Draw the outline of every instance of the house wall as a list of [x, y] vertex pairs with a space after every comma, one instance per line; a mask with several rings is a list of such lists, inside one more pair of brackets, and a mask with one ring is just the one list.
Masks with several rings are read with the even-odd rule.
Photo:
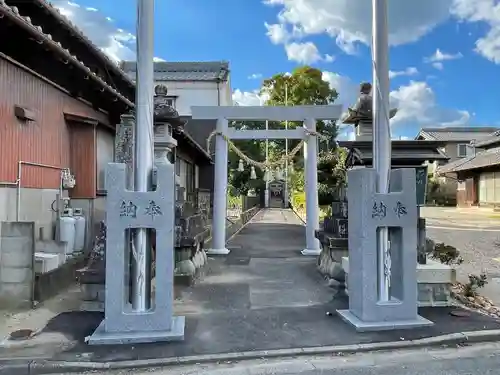
[[[97, 111], [87, 104], [72, 97], [54, 85], [23, 66], [12, 61], [0, 57], [0, 221], [15, 221], [18, 208], [21, 221], [34, 221], [36, 225], [35, 235], [48, 239], [52, 238], [55, 215], [52, 206], [58, 192], [60, 180], [60, 168], [70, 168], [75, 175], [77, 184], [71, 195], [75, 202], [87, 205], [86, 215], [92, 214], [93, 199], [96, 191], [96, 163], [95, 152], [98, 131], [91, 125], [65, 121], [64, 113], [96, 120], [103, 124], [109, 124], [107, 115]], [[35, 121], [23, 122], [17, 119], [14, 114], [14, 105], [25, 107], [35, 113]], [[21, 187], [18, 191], [15, 185], [20, 161], [37, 163], [37, 166], [22, 165]], [[20, 192], [19, 208], [15, 203]]]
[[176, 96], [175, 107], [181, 116], [191, 116], [191, 106], [207, 106], [232, 105], [230, 82], [226, 81], [218, 83], [217, 82], [195, 81], [156, 81], [155, 84], [165, 84], [168, 88], [168, 96]]
[[462, 206], [471, 206], [476, 205], [484, 207], [492, 207], [500, 205], [500, 167], [496, 166], [496, 167], [487, 168], [480, 170], [471, 170], [460, 173], [458, 177], [462, 182], [459, 183], [457, 189], [457, 205]]
[[456, 160], [462, 158], [458, 156], [458, 144], [468, 144], [468, 142], [450, 142], [446, 144], [445, 149], [445, 154], [451, 159], [447, 162], [452, 162]]

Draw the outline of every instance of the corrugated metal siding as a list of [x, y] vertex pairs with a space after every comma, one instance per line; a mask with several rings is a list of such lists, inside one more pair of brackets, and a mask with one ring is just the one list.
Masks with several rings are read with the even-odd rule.
[[72, 172], [75, 177], [76, 183], [75, 187], [71, 190], [70, 195], [73, 198], [95, 198], [96, 194], [96, 130], [95, 126], [84, 124], [70, 123], [70, 163]]
[[[19, 160], [62, 167], [70, 167], [70, 138], [69, 129], [64, 118], [64, 112], [94, 118], [104, 123], [108, 122], [107, 116], [80, 102], [27, 71], [0, 57], [0, 181], [15, 181], [17, 174], [17, 165]], [[25, 166], [23, 170], [22, 187], [41, 188], [57, 188], [59, 183], [59, 171], [39, 167]], [[24, 123], [14, 116], [14, 105], [22, 106], [36, 113], [36, 121]], [[77, 184], [86, 182], [77, 180]]]

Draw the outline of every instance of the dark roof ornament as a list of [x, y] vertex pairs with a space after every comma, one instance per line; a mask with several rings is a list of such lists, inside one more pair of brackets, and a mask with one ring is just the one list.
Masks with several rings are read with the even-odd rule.
[[173, 131], [179, 132], [183, 132], [186, 124], [186, 121], [180, 118], [178, 111], [174, 107], [170, 105], [167, 97], [168, 89], [166, 85], [160, 84], [155, 86], [154, 107], [154, 124], [167, 123], [171, 125]]

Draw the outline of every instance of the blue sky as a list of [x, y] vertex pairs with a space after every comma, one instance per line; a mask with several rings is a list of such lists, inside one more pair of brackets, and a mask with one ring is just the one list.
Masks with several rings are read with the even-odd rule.
[[[171, 61], [202, 61], [225, 60], [230, 62], [234, 99], [242, 104], [259, 104], [256, 92], [262, 79], [279, 72], [289, 72], [299, 65], [309, 64], [324, 70], [324, 78], [340, 92], [339, 103], [349, 106], [354, 102], [358, 84], [364, 80], [371, 80], [371, 67], [369, 43], [371, 36], [371, 1], [365, 0], [156, 0], [155, 53], [158, 58]], [[394, 137], [413, 137], [422, 126], [500, 126], [499, 102], [500, 93], [489, 85], [500, 77], [500, 0], [420, 0], [416, 2], [389, 0], [391, 101], [400, 110], [393, 120], [392, 129]], [[117, 60], [135, 58], [135, 35], [136, 0], [53, 0], [54, 4], [104, 51]], [[350, 137], [348, 128], [342, 130], [342, 137]]]

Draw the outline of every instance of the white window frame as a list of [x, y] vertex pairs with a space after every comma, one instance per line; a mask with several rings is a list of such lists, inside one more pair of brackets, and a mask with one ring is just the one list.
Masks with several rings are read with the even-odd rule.
[[[468, 144], [466, 143], [459, 143], [461, 144], [457, 144], [457, 157], [462, 158], [466, 157], [467, 155], [467, 148]], [[463, 148], [463, 154], [460, 153], [460, 150], [462, 146]]]
[[172, 106], [170, 107], [176, 108], [176, 97], [174, 96], [167, 96], [165, 100], [167, 105]]

